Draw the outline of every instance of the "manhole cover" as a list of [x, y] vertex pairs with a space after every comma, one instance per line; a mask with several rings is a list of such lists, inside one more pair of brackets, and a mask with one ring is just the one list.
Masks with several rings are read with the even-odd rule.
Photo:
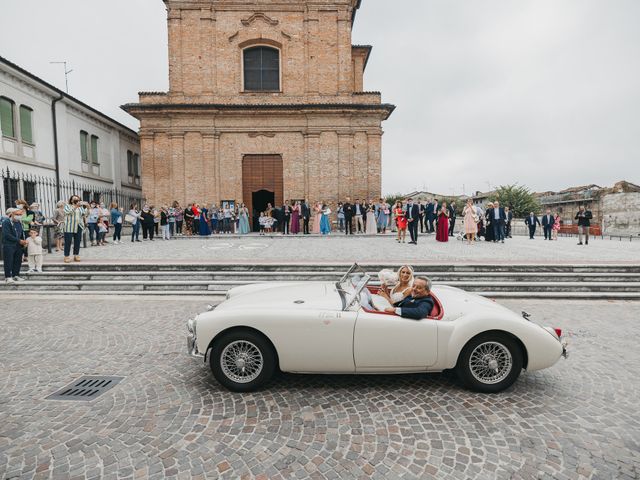
[[118, 384], [125, 377], [109, 376], [84, 376], [45, 398], [48, 400], [71, 400], [90, 401], [100, 396]]

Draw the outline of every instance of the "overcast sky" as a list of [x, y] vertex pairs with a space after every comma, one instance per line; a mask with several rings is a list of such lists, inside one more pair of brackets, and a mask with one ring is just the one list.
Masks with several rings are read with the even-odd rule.
[[[471, 192], [517, 182], [538, 191], [559, 189], [592, 182], [606, 187], [621, 179], [640, 184], [640, 0], [364, 0], [354, 28], [353, 43], [374, 45], [365, 77], [365, 89], [382, 91], [384, 101], [398, 106], [383, 128], [383, 189], [387, 194], [422, 188], [444, 194]], [[162, 0], [0, 0], [0, 54], [57, 86], [64, 89], [63, 68], [48, 61], [67, 60], [74, 71], [69, 76], [70, 93], [136, 130], [137, 121], [118, 108], [121, 104], [137, 101], [137, 91], [167, 90], [166, 14]]]

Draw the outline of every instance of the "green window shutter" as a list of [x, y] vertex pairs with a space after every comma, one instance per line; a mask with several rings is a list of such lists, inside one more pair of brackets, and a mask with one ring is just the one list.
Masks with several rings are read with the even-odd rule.
[[98, 142], [99, 138], [97, 136], [93, 135], [91, 137], [91, 145], [92, 163], [96, 165], [100, 164], [99, 163], [98, 154]]
[[20, 117], [21, 137], [23, 142], [34, 145], [33, 139], [32, 126], [32, 110], [28, 107], [21, 105], [20, 108]]
[[8, 99], [0, 97], [0, 122], [2, 135], [5, 136], [15, 138], [14, 123], [14, 103]]
[[133, 162], [132, 164], [133, 158], [133, 154], [129, 149], [127, 152], [128, 177], [133, 175]]
[[138, 154], [134, 154], [133, 158], [134, 170], [134, 174], [137, 178], [138, 177], [140, 173], [139, 156]]
[[81, 130], [80, 135], [81, 157], [81, 161], [85, 163], [88, 163], [88, 133]]

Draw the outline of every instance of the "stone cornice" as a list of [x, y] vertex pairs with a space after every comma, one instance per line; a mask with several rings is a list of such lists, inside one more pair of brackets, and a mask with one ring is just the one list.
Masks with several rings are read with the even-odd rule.
[[292, 112], [301, 113], [311, 111], [323, 111], [327, 112], [332, 111], [342, 112], [349, 111], [362, 111], [374, 113], [383, 113], [385, 121], [393, 112], [396, 106], [389, 104], [346, 104], [342, 103], [310, 104], [228, 104], [190, 103], [186, 104], [174, 103], [167, 104], [127, 104], [120, 107], [129, 113], [135, 116], [136, 113], [151, 114], [157, 112], [163, 113], [174, 112], [174, 113], [185, 112], [191, 113], [196, 112], [205, 112], [209, 113], [222, 112], [243, 112], [260, 113], [283, 112]]

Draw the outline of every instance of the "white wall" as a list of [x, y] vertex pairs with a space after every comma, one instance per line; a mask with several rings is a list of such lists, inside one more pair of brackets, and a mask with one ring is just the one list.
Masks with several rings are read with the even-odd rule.
[[[49, 173], [51, 168], [55, 168], [53, 133], [53, 123], [51, 111], [51, 103], [53, 96], [19, 79], [15, 76], [0, 68], [0, 95], [8, 98], [15, 102], [14, 115], [14, 125], [15, 133], [18, 138], [14, 140], [3, 138], [0, 142], [0, 167], [3, 168], [15, 166], [23, 171], [34, 174], [40, 174]], [[19, 111], [20, 105], [24, 105], [32, 109], [32, 127], [34, 147], [21, 142]]]
[[611, 234], [634, 235], [640, 234], [640, 193], [636, 192], [629, 192], [627, 193], [615, 193], [604, 195], [602, 199], [603, 229], [603, 234]]

